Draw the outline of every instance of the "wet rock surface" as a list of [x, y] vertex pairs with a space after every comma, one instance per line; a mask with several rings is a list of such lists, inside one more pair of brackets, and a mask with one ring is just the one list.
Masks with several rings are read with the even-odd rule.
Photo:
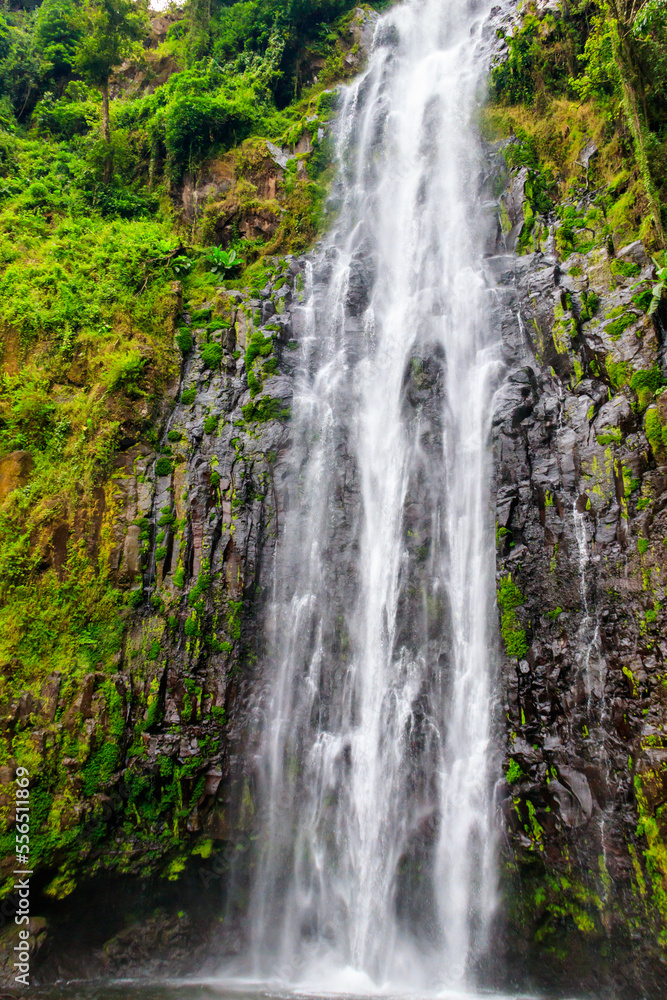
[[538, 251], [508, 259], [521, 230], [522, 171], [510, 175], [503, 201], [509, 220], [488, 265], [498, 277], [503, 346], [508, 371], [495, 399], [494, 432], [498, 604], [504, 650], [500, 674], [506, 777], [502, 787], [505, 948], [512, 983], [594, 990], [595, 995], [661, 995], [665, 982], [663, 961], [665, 900], [663, 747], [665, 728], [664, 666], [665, 504], [665, 456], [663, 440], [664, 331], [662, 311], [647, 316], [654, 265], [639, 241], [617, 249], [611, 244], [567, 256], [557, 253], [558, 227], [552, 224]]

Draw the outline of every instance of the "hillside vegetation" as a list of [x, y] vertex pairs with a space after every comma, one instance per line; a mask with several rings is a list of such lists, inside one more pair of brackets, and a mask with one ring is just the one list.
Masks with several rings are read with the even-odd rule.
[[[157, 447], [191, 340], [180, 319], [184, 307], [193, 312], [220, 287], [260, 289], [267, 281], [266, 257], [307, 250], [321, 230], [330, 165], [323, 127], [334, 109], [333, 86], [355, 72], [354, 3], [346, 0], [246, 0], [242, 2], [192, 2], [158, 15], [133, 0], [47, 0], [3, 5], [0, 15], [0, 660], [0, 711], [4, 720], [0, 763], [7, 771], [19, 761], [30, 767], [34, 780], [35, 864], [52, 857], [79, 834], [80, 811], [59, 760], [77, 757], [76, 738], [62, 726], [62, 706], [50, 718], [56, 757], [45, 752], [42, 726], [46, 679], [61, 673], [60, 705], [71, 702], [86, 675], [116, 670], [125, 626], [142, 596], [140, 579], [117, 576], [110, 564], [116, 518], [113, 481], [118, 472], [117, 456], [138, 443], [148, 454]], [[108, 786], [118, 760], [92, 765], [84, 795]], [[222, 181], [190, 211], [186, 196], [213, 179]], [[1, 800], [4, 819], [11, 819], [11, 798]], [[2, 854], [8, 857], [14, 843], [9, 831]]]

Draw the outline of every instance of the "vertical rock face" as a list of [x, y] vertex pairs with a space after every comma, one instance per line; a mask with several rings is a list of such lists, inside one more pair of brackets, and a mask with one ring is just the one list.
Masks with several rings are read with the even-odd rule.
[[[291, 379], [302, 314], [305, 260], [288, 257], [267, 264], [265, 287], [255, 293], [223, 291], [195, 310], [185, 305], [177, 337], [185, 351], [178, 385], [171, 387], [172, 411], [163, 419], [157, 450], [135, 444], [119, 454], [101, 504], [101, 552], [119, 586], [129, 589], [131, 606], [113, 664], [89, 672], [78, 689], [60, 675], [53, 675], [38, 702], [30, 694], [10, 707], [4, 728], [38, 739], [62, 804], [59, 835], [39, 842], [33, 898], [34, 913], [47, 918], [40, 926], [39, 975], [46, 979], [69, 974], [113, 974], [130, 967], [191, 969], [192, 949], [172, 950], [174, 939], [197, 941], [198, 962], [204, 938], [215, 951], [235, 946], [236, 925], [232, 919], [229, 939], [210, 938], [207, 920], [217, 922], [235, 858], [243, 855], [252, 825], [252, 791], [235, 759], [253, 756], [246, 744], [251, 727], [247, 713], [261, 633], [263, 598], [271, 582], [272, 554], [281, 519], [283, 460], [288, 446]], [[88, 922], [96, 892], [104, 892], [110, 902], [104, 919], [78, 942], [72, 938], [71, 919]], [[136, 930], [126, 927], [128, 906], [134, 897], [140, 900]], [[7, 766], [0, 777], [10, 787], [13, 773]], [[2, 935], [3, 948], [11, 950], [11, 936]], [[154, 944], [140, 947], [142, 935]]]
[[640, 241], [614, 251], [612, 246], [564, 257], [557, 255], [552, 234], [541, 251], [513, 258], [501, 252], [520, 230], [521, 172], [517, 172], [506, 187], [507, 236], [490, 262], [500, 279], [507, 376], [498, 394], [494, 423], [498, 606], [505, 656], [501, 680], [506, 753], [501, 809], [506, 832], [504, 859], [506, 955], [512, 979], [599, 989], [613, 981], [619, 991], [632, 993], [638, 983], [656, 997], [664, 987], [662, 957], [665, 941], [667, 870], [665, 810], [665, 680], [666, 458], [662, 432], [665, 375], [662, 315], [647, 316], [653, 267]]

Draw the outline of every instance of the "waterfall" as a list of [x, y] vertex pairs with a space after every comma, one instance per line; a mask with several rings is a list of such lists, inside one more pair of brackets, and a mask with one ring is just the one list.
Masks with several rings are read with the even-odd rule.
[[489, 307], [492, 294], [484, 269], [485, 212], [480, 151], [473, 120], [485, 72], [483, 24], [490, 6], [462, 0], [410, 0], [379, 20], [369, 67], [343, 94], [336, 127], [336, 226], [312, 260], [305, 297], [290, 435], [290, 471], [266, 634], [261, 744], [257, 764], [261, 824], [250, 912], [254, 973], [302, 982], [317, 969], [352, 971], [373, 984], [463, 985], [484, 953], [495, 900], [491, 736], [495, 659], [493, 523], [489, 495], [492, 388], [498, 372], [498, 345]]

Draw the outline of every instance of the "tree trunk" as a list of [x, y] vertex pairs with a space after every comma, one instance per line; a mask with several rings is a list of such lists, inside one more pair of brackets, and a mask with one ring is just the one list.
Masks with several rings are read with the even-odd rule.
[[644, 132], [634, 87], [632, 81], [632, 68], [621, 38], [619, 21], [614, 19], [612, 33], [613, 52], [619, 76], [621, 95], [621, 101], [627, 124], [633, 139], [637, 161], [645, 188], [655, 228], [656, 238], [661, 248], [666, 244], [662, 223], [660, 205], [650, 171], [644, 139]]
[[103, 137], [106, 148], [105, 156], [104, 175], [104, 182], [108, 183], [111, 177], [112, 169], [112, 158], [109, 107], [109, 83], [108, 78], [103, 83], [101, 87], [102, 97], [102, 113]]

